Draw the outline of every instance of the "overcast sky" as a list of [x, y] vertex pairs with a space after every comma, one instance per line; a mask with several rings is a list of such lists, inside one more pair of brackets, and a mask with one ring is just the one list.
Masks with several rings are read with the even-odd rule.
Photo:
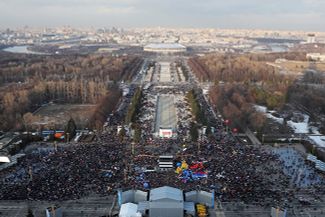
[[36, 27], [53, 27], [67, 25], [78, 27], [110, 27], [114, 26], [123, 27], [153, 27], [157, 26], [170, 27], [196, 27], [203, 28], [207, 27], [216, 28], [250, 28], [290, 30], [325, 31], [325, 0], [0, 0], [0, 28], [29, 26]]

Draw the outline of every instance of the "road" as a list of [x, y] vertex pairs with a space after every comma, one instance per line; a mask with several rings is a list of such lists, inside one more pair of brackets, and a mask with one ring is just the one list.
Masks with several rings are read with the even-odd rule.
[[262, 145], [262, 144], [250, 129], [247, 128], [245, 132], [245, 133], [252, 143], [254, 145], [258, 146]]

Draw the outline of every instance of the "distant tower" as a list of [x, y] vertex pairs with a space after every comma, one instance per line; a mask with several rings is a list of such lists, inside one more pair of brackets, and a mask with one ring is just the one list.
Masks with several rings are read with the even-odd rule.
[[306, 36], [308, 36], [307, 39], [307, 43], [310, 44], [316, 43], [316, 39], [315, 34], [311, 33]]

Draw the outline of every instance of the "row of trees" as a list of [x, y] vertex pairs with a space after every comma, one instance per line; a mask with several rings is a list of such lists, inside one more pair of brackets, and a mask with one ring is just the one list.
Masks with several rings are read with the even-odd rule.
[[305, 71], [302, 79], [297, 80], [298, 76], [286, 73], [282, 73], [275, 68], [267, 64], [267, 62], [272, 62], [280, 58], [284, 58], [290, 60], [306, 61], [306, 54], [301, 52], [292, 52], [288, 53], [256, 54], [211, 54], [201, 57], [195, 57], [189, 60], [189, 64], [200, 81], [214, 81], [215, 85], [210, 91], [210, 99], [213, 105], [227, 118], [232, 120], [233, 125], [242, 126], [250, 126], [260, 130], [265, 122], [262, 114], [257, 113], [252, 106], [254, 104], [264, 105], [271, 109], [281, 109], [286, 103], [297, 104], [301, 105], [313, 113], [323, 115], [325, 114], [325, 94], [322, 86], [325, 82], [325, 77], [323, 73], [312, 71]]
[[208, 70], [203, 63], [202, 63], [197, 59], [199, 58], [191, 58], [188, 63], [192, 70], [196, 76], [201, 82], [203, 81], [207, 81], [207, 80], [211, 81], [210, 76]]
[[250, 94], [258, 104], [266, 105], [269, 109], [279, 108], [284, 104], [287, 91], [290, 85], [292, 85], [297, 77], [296, 75], [287, 74], [278, 72], [275, 68], [266, 64], [263, 60], [271, 60], [283, 57], [291, 57], [290, 54], [245, 54], [241, 55], [223, 54], [211, 54], [201, 57], [192, 58], [189, 62], [192, 67], [193, 71], [201, 81], [214, 81], [216, 85], [225, 83], [244, 84], [248, 89]]
[[69, 81], [74, 79], [81, 80], [89, 80], [96, 79], [104, 82], [113, 81], [130, 80], [134, 76], [134, 72], [141, 66], [142, 60], [141, 58], [133, 56], [114, 57], [109, 55], [99, 55], [95, 54], [75, 56], [76, 55], [62, 56], [30, 56], [15, 54], [0, 53], [0, 73], [0, 84], [4, 84], [14, 82], [23, 82], [60, 80]]
[[325, 88], [323, 87], [316, 87], [306, 84], [295, 84], [290, 87], [287, 96], [287, 102], [295, 104], [298, 103], [304, 107], [311, 112], [316, 114], [325, 115]]
[[207, 126], [208, 123], [204, 113], [203, 109], [199, 103], [198, 100], [197, 95], [193, 89], [186, 94], [186, 98], [190, 106], [192, 114], [195, 117], [195, 121], [190, 123], [190, 133], [192, 141], [197, 141], [199, 136], [199, 135], [198, 131], [200, 127], [205, 126]]
[[141, 87], [138, 87], [135, 92], [135, 93], [132, 98], [125, 118], [125, 122], [128, 124], [135, 121], [137, 115], [141, 106], [142, 91]]
[[91, 119], [89, 124], [91, 128], [99, 130], [102, 130], [103, 125], [106, 121], [108, 115], [112, 113], [116, 108], [122, 96], [122, 91], [115, 85], [113, 85], [108, 88], [108, 92], [107, 93], [101, 100], [97, 105], [94, 113]]
[[273, 109], [271, 110], [278, 108], [278, 109], [282, 107], [285, 103], [286, 96], [286, 92], [282, 92], [278, 91], [273, 92], [269, 91], [265, 88], [259, 86], [255, 86], [251, 85], [253, 86], [248, 87], [249, 91], [255, 102], [256, 103], [260, 105], [264, 105], [269, 109]]
[[306, 54], [306, 52], [281, 52], [279, 53], [263, 53], [257, 54], [259, 53], [251, 54], [253, 53], [244, 55], [246, 56], [252, 61], [275, 62], [277, 59], [283, 59], [295, 61], [307, 61]]
[[[186, 82], [188, 80], [189, 76], [189, 71], [188, 69], [183, 62], [184, 61], [176, 61], [176, 67], [180, 67], [182, 72], [183, 72], [183, 74]], [[181, 73], [180, 71], [179, 73]]]
[[108, 84], [104, 82], [100, 81], [95, 81], [79, 80], [75, 79], [70, 81], [64, 81], [60, 80], [58, 81], [54, 81], [42, 82], [37, 85], [38, 91], [34, 91], [34, 97], [40, 97], [44, 96], [45, 99], [55, 99], [61, 101], [67, 101], [73, 103], [80, 103], [84, 104], [86, 103], [95, 104], [99, 102], [102, 98], [102, 97], [106, 95], [107, 91]]
[[133, 142], [139, 143], [141, 139], [142, 134], [141, 125], [138, 123], [137, 122], [138, 115], [140, 111], [141, 105], [141, 100], [143, 95], [142, 88], [140, 87], [138, 87], [135, 92], [133, 96], [129, 105], [127, 113], [125, 117], [125, 123], [127, 124], [131, 124], [131, 128], [133, 129]]
[[[128, 80], [132, 78], [135, 72], [141, 65], [142, 60], [137, 57], [114, 57], [106, 55], [66, 56], [36, 56], [12, 54], [4, 54], [0, 52], [0, 130], [23, 129], [23, 115], [28, 112], [33, 112], [43, 104], [52, 101], [62, 103], [95, 104], [101, 105], [107, 101], [115, 105], [118, 101], [119, 91], [117, 86], [115, 86], [116, 90], [112, 90], [110, 87], [115, 81]], [[94, 120], [102, 119], [104, 118], [94, 118]]]
[[189, 60], [189, 64], [200, 81], [213, 81], [217, 83], [221, 81], [224, 82], [235, 82], [256, 83], [260, 83], [263, 85], [278, 83], [281, 84], [286, 83], [292, 80], [292, 76], [278, 73], [274, 67], [268, 65], [264, 62], [253, 60], [247, 55], [215, 54], [211, 54], [201, 57], [195, 57]]
[[[44, 100], [50, 99], [40, 92], [40, 95], [35, 94], [35, 92], [28, 93], [25, 89], [20, 91], [16, 91], [12, 93], [6, 93], [3, 98], [2, 104], [1, 105], [2, 109], [2, 113], [0, 115], [0, 129], [5, 130], [9, 130], [12, 128], [19, 129], [23, 129], [27, 126], [42, 119], [37, 115], [33, 115], [30, 111], [35, 110], [37, 106], [40, 106], [40, 102], [44, 102]], [[112, 84], [100, 95], [98, 95], [98, 99], [93, 104], [97, 104], [96, 108], [92, 117], [89, 121], [89, 127], [93, 128], [100, 129], [106, 120], [108, 114], [110, 114], [117, 105], [122, 95], [122, 94], [117, 85]], [[73, 103], [83, 103], [77, 98], [74, 100], [65, 99], [61, 98], [59, 102], [66, 103], [64, 102]]]
[[258, 130], [262, 128], [264, 124], [265, 120], [264, 115], [255, 111], [252, 105], [255, 101], [254, 97], [247, 86], [243, 84], [228, 84], [221, 86], [214, 86], [210, 91], [210, 99], [212, 104], [220, 111], [221, 111], [225, 118], [231, 120], [231, 124], [236, 127], [244, 128], [248, 126]]
[[193, 115], [194, 115], [195, 119], [196, 122], [202, 124], [202, 125], [206, 125], [207, 124], [207, 120], [201, 106], [198, 102], [197, 97], [194, 90], [191, 90], [186, 94], [186, 98], [189, 104]]

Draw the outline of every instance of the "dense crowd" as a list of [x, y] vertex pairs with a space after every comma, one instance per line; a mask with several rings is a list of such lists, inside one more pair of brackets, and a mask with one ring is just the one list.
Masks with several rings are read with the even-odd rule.
[[190, 121], [192, 117], [189, 106], [185, 104], [185, 99], [184, 94], [191, 88], [186, 85], [182, 85], [177, 87], [163, 88], [159, 88], [151, 85], [148, 89], [143, 90], [143, 96], [141, 100], [142, 108], [143, 108], [139, 114], [138, 122], [141, 126], [143, 136], [147, 141], [154, 139], [154, 133], [157, 132], [156, 125], [154, 124], [157, 117], [156, 111], [157, 103], [157, 95], [171, 95], [175, 96], [174, 101], [175, 99], [174, 105], [175, 103], [176, 114], [178, 118], [176, 123], [177, 127], [177, 131], [175, 133], [180, 137], [185, 137], [190, 128]]
[[74, 199], [79, 198], [89, 193], [93, 192], [99, 194], [106, 194], [118, 187], [119, 182], [123, 177], [123, 170], [127, 163], [122, 159], [126, 159], [127, 153], [125, 152], [124, 145], [117, 142], [108, 142], [102, 143], [69, 145], [69, 147], [55, 149], [50, 149], [44, 152], [35, 151], [29, 154], [17, 164], [14, 171], [3, 171], [1, 174], [2, 181], [0, 199], [24, 199], [47, 200]]
[[[155, 173], [146, 173], [144, 181], [150, 183], [151, 188], [166, 185], [177, 187], [182, 189], [189, 190], [200, 186], [210, 188], [214, 188], [223, 201], [233, 201], [256, 202], [264, 203], [266, 197], [270, 198], [274, 201], [278, 201], [280, 204], [285, 188], [288, 187], [289, 182], [286, 178], [283, 173], [279, 172], [279, 168], [275, 169], [270, 163], [276, 161], [276, 157], [274, 155], [264, 152], [252, 147], [246, 147], [241, 144], [230, 141], [225, 137], [222, 142], [202, 142], [199, 148], [197, 144], [189, 144], [185, 151], [181, 151], [176, 155], [175, 164], [184, 160], [189, 163], [194, 162], [203, 162], [205, 170], [208, 174], [207, 178], [184, 183], [177, 176], [174, 170], [169, 172]], [[139, 173], [134, 172], [130, 177], [131, 182], [130, 186], [142, 188], [143, 182], [138, 182]], [[138, 165], [149, 165], [155, 161], [148, 157], [143, 157], [141, 162], [137, 161]], [[164, 146], [175, 146], [170, 142], [165, 142]]]
[[[5, 200], [27, 199], [32, 200], [67, 200], [80, 198], [91, 194], [106, 195], [115, 193], [116, 189], [133, 187], [140, 189], [157, 187], [166, 185], [188, 190], [192, 189], [198, 186], [215, 189], [218, 197], [223, 201], [241, 201], [263, 205], [278, 203], [283, 204], [285, 200], [293, 199], [293, 189], [300, 186], [291, 185], [289, 175], [285, 174], [285, 170], [291, 170], [292, 166], [284, 165], [276, 155], [269, 151], [240, 143], [230, 134], [226, 132], [221, 123], [211, 123], [216, 129], [214, 137], [207, 137], [196, 143], [184, 141], [185, 132], [179, 134], [177, 138], [167, 140], [150, 137], [150, 140], [143, 141], [138, 144], [132, 144], [131, 138], [126, 137], [121, 139], [117, 135], [117, 128], [123, 121], [123, 115], [128, 107], [122, 107], [120, 112], [108, 118], [109, 125], [95, 142], [86, 144], [76, 143], [62, 144], [57, 147], [41, 146], [26, 155], [13, 167], [0, 171], [0, 199]], [[169, 154], [174, 155], [174, 165], [181, 161], [192, 162], [202, 162], [208, 177], [202, 179], [183, 182], [175, 172], [175, 168], [168, 171], [147, 171], [148, 168], [158, 169], [158, 156]], [[210, 121], [218, 121], [211, 117], [213, 114], [207, 108], [206, 115]], [[209, 107], [201, 94], [199, 98], [204, 108]], [[128, 104], [131, 96], [126, 98], [124, 104]], [[143, 131], [152, 130], [151, 126], [147, 126]], [[144, 127], [152, 123], [145, 121]], [[309, 178], [315, 178], [312, 173]]]
[[[113, 194], [117, 188], [128, 188], [132, 187], [142, 189], [144, 182], [149, 183], [151, 187], [167, 185], [189, 190], [200, 186], [215, 189], [222, 201], [235, 201], [254, 202], [264, 204], [268, 201], [281, 203], [284, 198], [288, 199], [290, 192], [286, 192], [290, 182], [281, 170], [280, 162], [275, 155], [265, 152], [253, 147], [240, 144], [224, 133], [220, 141], [201, 141], [200, 145], [189, 142], [184, 149], [180, 140], [156, 140], [154, 144], [143, 145], [135, 144], [135, 155], [131, 154], [130, 141], [121, 142], [115, 139], [114, 130], [103, 133], [98, 141], [91, 144], [72, 144], [60, 146], [56, 149], [52, 148], [37, 149], [26, 155], [15, 167], [0, 172], [1, 181], [0, 192], [0, 199], [60, 200], [75, 199], [94, 193], [100, 195]], [[145, 172], [144, 168], [156, 168], [159, 154], [176, 153], [174, 163], [184, 160], [189, 163], [199, 161], [204, 163], [204, 167], [208, 174], [207, 178], [185, 183], [180, 180], [174, 170], [163, 172]]]

